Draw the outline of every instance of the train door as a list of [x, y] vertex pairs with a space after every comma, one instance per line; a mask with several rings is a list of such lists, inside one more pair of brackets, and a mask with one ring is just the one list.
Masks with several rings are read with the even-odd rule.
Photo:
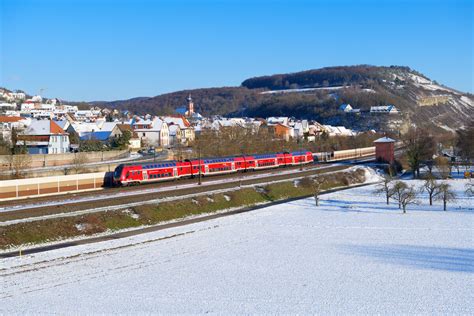
[[178, 172], [177, 167], [173, 167], [173, 176], [174, 178], [178, 178]]
[[143, 176], [143, 180], [145, 181], [148, 180], [148, 172], [144, 170], [142, 172]]
[[231, 162], [231, 170], [235, 170], [235, 162]]
[[208, 164], [205, 164], [204, 167], [204, 174], [209, 174], [209, 168]]

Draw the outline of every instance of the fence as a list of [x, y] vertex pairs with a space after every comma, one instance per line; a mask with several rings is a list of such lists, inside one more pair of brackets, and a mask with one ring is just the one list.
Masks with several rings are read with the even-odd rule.
[[[26, 159], [31, 159], [31, 163], [29, 164], [28, 168], [32, 168], [56, 166], [69, 165], [74, 164], [76, 153], [65, 153], [63, 154], [46, 154], [24, 155], [19, 155], [18, 160], [22, 161], [20, 160], [26, 156], [30, 156]], [[122, 150], [118, 151], [89, 152], [81, 153], [86, 156], [87, 162], [97, 162], [104, 161], [127, 158], [131, 153], [127, 150]], [[0, 155], [0, 170], [7, 170], [11, 169], [11, 155]]]
[[107, 172], [101, 172], [97, 173], [94, 173], [71, 175], [24, 179], [0, 181], [0, 200], [7, 199], [11, 199], [25, 197], [30, 197], [48, 194], [54, 194], [72, 192], [84, 190], [88, 190], [101, 189], [107, 182], [111, 178], [111, 174]]

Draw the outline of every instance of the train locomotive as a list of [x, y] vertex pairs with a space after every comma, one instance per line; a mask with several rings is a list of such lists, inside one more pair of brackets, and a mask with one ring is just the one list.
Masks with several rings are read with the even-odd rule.
[[115, 168], [113, 178], [114, 184], [123, 186], [162, 181], [172, 180], [182, 178], [191, 178], [200, 174], [201, 172], [201, 176], [210, 176], [222, 174], [242, 172], [283, 167], [290, 166], [308, 164], [314, 161], [312, 152], [306, 151], [290, 152], [267, 154], [251, 155], [217, 158], [208, 158], [180, 161], [168, 161], [137, 163], [121, 164]]

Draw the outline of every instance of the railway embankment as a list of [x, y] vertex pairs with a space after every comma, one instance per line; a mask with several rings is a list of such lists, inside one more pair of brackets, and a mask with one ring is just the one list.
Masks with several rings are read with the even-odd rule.
[[[146, 204], [103, 211], [75, 216], [60, 217], [19, 223], [0, 227], [0, 249], [6, 251], [20, 247], [26, 248], [49, 242], [60, 242], [66, 240], [85, 238], [101, 235], [97, 240], [108, 239], [112, 235], [123, 230], [146, 228], [171, 222], [177, 222], [193, 218], [199, 218], [213, 214], [221, 214], [225, 216], [228, 212], [246, 208], [250, 210], [254, 207], [271, 203], [311, 196], [313, 192], [311, 188], [301, 184], [299, 179], [290, 180], [245, 187], [226, 192], [218, 192], [206, 194], [198, 194], [180, 199], [151, 204]], [[324, 178], [323, 190], [327, 190], [362, 183], [366, 180], [364, 169], [354, 169], [345, 171], [338, 171], [333, 173], [318, 175]]]

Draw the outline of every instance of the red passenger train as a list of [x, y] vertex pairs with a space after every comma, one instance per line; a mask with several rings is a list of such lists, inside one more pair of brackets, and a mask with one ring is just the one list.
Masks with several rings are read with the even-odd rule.
[[313, 162], [313, 153], [306, 151], [301, 152], [266, 154], [247, 156], [242, 156], [218, 158], [205, 158], [200, 160], [168, 161], [141, 163], [121, 164], [115, 168], [113, 179], [115, 183], [119, 185], [126, 185], [162, 181], [197, 176], [201, 167], [201, 176], [209, 176], [221, 174], [241, 172], [264, 169], [276, 168], [284, 166], [290, 166], [303, 164], [307, 164]]

